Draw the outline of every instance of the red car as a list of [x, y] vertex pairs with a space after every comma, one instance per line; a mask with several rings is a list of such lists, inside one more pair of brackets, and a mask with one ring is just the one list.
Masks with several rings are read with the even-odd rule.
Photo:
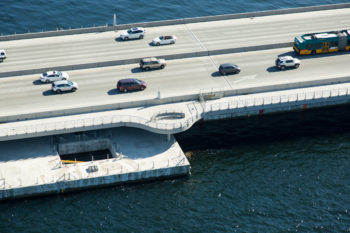
[[117, 84], [117, 90], [124, 92], [132, 91], [137, 90], [144, 90], [147, 86], [146, 82], [142, 81], [143, 80], [133, 79], [121, 79], [123, 80], [119, 80]]

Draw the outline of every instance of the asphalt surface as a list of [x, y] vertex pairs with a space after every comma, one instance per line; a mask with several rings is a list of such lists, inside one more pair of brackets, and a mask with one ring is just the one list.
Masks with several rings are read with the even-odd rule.
[[[180, 95], [198, 93], [211, 90], [224, 90], [249, 87], [253, 88], [259, 86], [322, 79], [349, 76], [350, 72], [350, 52], [301, 57], [301, 66], [297, 69], [291, 69], [280, 71], [274, 67], [274, 61], [277, 56], [293, 54], [291, 48], [279, 49], [205, 57], [182, 59], [168, 61], [167, 66], [162, 70], [142, 71], [137, 64], [91, 69], [68, 71], [71, 80], [79, 83], [79, 90], [73, 93], [69, 92], [61, 94], [52, 93], [50, 84], [41, 84], [39, 80], [39, 74], [4, 78], [0, 79], [0, 116], [5, 116], [31, 112], [37, 112], [106, 104], [157, 98], [160, 93], [161, 98]], [[117, 81], [123, 78], [136, 78], [146, 81], [148, 85], [145, 90], [127, 93], [121, 93], [116, 90]], [[224, 76], [220, 75], [217, 70], [218, 65], [227, 62], [237, 63], [242, 69], [240, 74]]]
[[[244, 47], [278, 43], [292, 42], [295, 36], [311, 32], [318, 32], [350, 28], [350, 9], [333, 10], [301, 13], [250, 18], [228, 20], [159, 27], [147, 28], [145, 39], [139, 40], [123, 41], [119, 39], [120, 32], [106, 32], [42, 38], [0, 42], [0, 48], [6, 49], [8, 57], [5, 62], [0, 63], [0, 72], [5, 72], [53, 67], [120, 60], [153, 56], [169, 55], [202, 51]], [[161, 35], [176, 35], [178, 39], [175, 45], [154, 46], [150, 45], [152, 39]]]

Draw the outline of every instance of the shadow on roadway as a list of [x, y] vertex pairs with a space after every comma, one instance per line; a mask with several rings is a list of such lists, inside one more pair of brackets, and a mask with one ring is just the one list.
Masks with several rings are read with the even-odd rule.
[[50, 83], [45, 83], [40, 81], [40, 79], [36, 80], [35, 79], [32, 83], [34, 84], [32, 85], [39, 85], [48, 84]]
[[116, 40], [114, 41], [119, 42], [126, 42], [120, 38], [122, 37], [118, 37], [114, 39]]
[[67, 93], [72, 93], [72, 91], [64, 91], [59, 93], [55, 93], [55, 92], [51, 90], [47, 90], [43, 92], [42, 95], [45, 96], [60, 95], [69, 94]]
[[124, 94], [124, 92], [121, 92], [116, 89], [118, 88], [112, 88], [114, 89], [110, 89], [107, 93], [109, 95], [115, 95]]
[[[136, 68], [132, 68], [131, 71], [133, 73], [139, 73], [147, 71], [145, 70], [144, 70], [139, 67], [134, 67]], [[152, 69], [148, 70], [149, 71]]]
[[274, 66], [271, 66], [267, 68], [266, 71], [269, 72], [279, 72], [284, 70], [280, 70], [278, 67]]
[[155, 45], [151, 42], [150, 41], [149, 46], [154, 47], [161, 47], [156, 45]]
[[220, 77], [224, 75], [221, 75], [221, 73], [219, 71], [216, 71], [212, 73], [211, 76], [214, 77]]

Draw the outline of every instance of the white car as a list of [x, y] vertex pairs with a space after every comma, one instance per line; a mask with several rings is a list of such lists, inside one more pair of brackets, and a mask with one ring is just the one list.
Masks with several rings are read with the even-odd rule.
[[6, 53], [4, 49], [0, 49], [0, 62], [2, 62], [5, 58], [6, 60]]
[[47, 83], [60, 80], [65, 80], [69, 79], [69, 75], [65, 72], [55, 71], [47, 71], [49, 72], [44, 72], [44, 73], [40, 75], [40, 81], [43, 82]]
[[300, 65], [300, 60], [291, 56], [281, 56], [283, 57], [278, 57], [275, 61], [275, 65], [281, 70], [283, 70], [287, 68], [298, 68]]
[[152, 44], [157, 46], [161, 45], [170, 44], [175, 44], [176, 42], [176, 38], [177, 40], [176, 36], [160, 36], [160, 37], [153, 39]]
[[125, 31], [121, 32], [120, 37], [121, 39], [127, 41], [125, 40], [134, 39], [143, 39], [145, 35], [146, 31], [144, 28], [140, 27], [135, 27]]
[[52, 83], [52, 90], [57, 93], [60, 93], [64, 91], [71, 91], [73, 92], [77, 90], [78, 89], [78, 85], [77, 83], [66, 80], [62, 80], [60, 81], [56, 81]]

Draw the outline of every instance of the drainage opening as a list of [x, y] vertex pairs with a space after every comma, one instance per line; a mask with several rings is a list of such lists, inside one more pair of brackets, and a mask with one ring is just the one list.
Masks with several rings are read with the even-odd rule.
[[91, 161], [102, 160], [113, 158], [112, 154], [111, 153], [108, 149], [103, 149], [105, 150], [100, 150], [83, 152], [67, 154], [60, 154], [60, 158], [63, 163], [87, 162]]

